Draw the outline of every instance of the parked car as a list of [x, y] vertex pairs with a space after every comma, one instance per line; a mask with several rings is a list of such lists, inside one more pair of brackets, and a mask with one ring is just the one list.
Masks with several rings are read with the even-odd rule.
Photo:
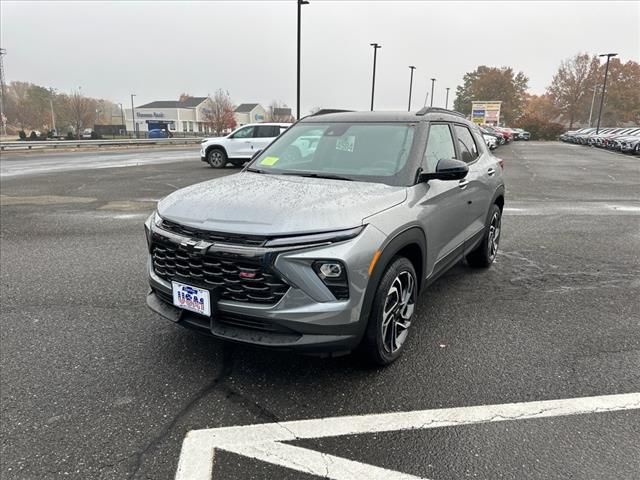
[[151, 139], [169, 138], [169, 132], [165, 129], [153, 129], [148, 131], [148, 138]]
[[201, 160], [208, 163], [213, 168], [223, 168], [229, 162], [237, 166], [241, 166], [252, 158], [255, 154], [263, 149], [268, 145], [291, 125], [290, 123], [260, 123], [244, 125], [224, 137], [208, 138], [202, 141], [200, 153]]
[[512, 132], [508, 129], [501, 127], [494, 126], [493, 129], [499, 133], [503, 135], [505, 143], [508, 143], [513, 140], [513, 136]]
[[494, 150], [497, 148], [498, 144], [497, 139], [495, 136], [483, 133], [482, 135], [484, 140], [485, 140], [486, 145], [488, 146], [490, 150]]
[[84, 139], [91, 139], [92, 137], [93, 130], [91, 128], [87, 128], [85, 129], [84, 129], [81, 135], [81, 138]]
[[[300, 120], [258, 154], [242, 172], [180, 189], [158, 203], [157, 210], [144, 222], [149, 251], [148, 271], [151, 290], [147, 297], [147, 306], [164, 318], [222, 339], [262, 346], [313, 353], [346, 353], [361, 345], [375, 363], [385, 365], [397, 359], [405, 347], [415, 315], [419, 292], [464, 257], [472, 267], [488, 268], [495, 260], [499, 245], [505, 193], [501, 162], [488, 151], [478, 128], [462, 116], [443, 109], [426, 108], [418, 112], [351, 112], [316, 114]], [[302, 149], [299, 144], [311, 138], [319, 139], [313, 148]]]
[[526, 141], [530, 140], [530, 132], [526, 131], [521, 128], [513, 128], [515, 129], [511, 129], [514, 133], [516, 141], [517, 140], [526, 140]]
[[481, 127], [482, 129], [482, 133], [484, 134], [488, 134], [493, 135], [497, 138], [498, 142], [499, 145], [503, 145], [506, 141], [506, 135], [500, 132], [493, 127], [484, 125], [486, 126]]

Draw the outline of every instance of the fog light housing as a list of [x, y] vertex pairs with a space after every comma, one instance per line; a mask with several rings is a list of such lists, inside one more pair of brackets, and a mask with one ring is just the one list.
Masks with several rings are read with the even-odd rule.
[[313, 262], [312, 266], [314, 271], [331, 292], [337, 300], [345, 300], [349, 298], [349, 291], [348, 280], [346, 270], [342, 262], [334, 260], [321, 260]]

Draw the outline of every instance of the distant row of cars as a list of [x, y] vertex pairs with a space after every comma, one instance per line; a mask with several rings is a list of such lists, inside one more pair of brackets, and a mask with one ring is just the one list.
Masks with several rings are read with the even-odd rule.
[[560, 136], [560, 141], [577, 144], [593, 146], [626, 153], [636, 154], [640, 154], [640, 127], [615, 128], [601, 128], [598, 132], [596, 128], [584, 128], [577, 130], [566, 132]]
[[530, 133], [520, 128], [514, 128], [491, 126], [481, 126], [479, 128], [488, 147], [493, 150], [499, 146], [514, 140], [530, 140]]

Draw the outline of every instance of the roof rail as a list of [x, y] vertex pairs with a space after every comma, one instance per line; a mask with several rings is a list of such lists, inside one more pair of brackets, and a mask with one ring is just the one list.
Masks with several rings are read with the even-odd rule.
[[416, 115], [421, 116], [425, 115], [428, 113], [443, 113], [455, 115], [462, 117], [466, 119], [465, 115], [459, 112], [453, 110], [449, 110], [444, 108], [432, 107], [424, 107], [416, 113]]
[[353, 110], [337, 109], [322, 109], [308, 116], [316, 116], [335, 113], [338, 113], [353, 112]]

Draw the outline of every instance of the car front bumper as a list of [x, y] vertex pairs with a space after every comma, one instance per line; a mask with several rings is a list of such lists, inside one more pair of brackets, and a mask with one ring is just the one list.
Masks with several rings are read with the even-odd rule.
[[[148, 261], [148, 272], [150, 288], [146, 301], [149, 308], [164, 318], [181, 325], [221, 339], [264, 347], [318, 354], [346, 353], [352, 350], [359, 344], [366, 327], [367, 319], [360, 317], [368, 282], [368, 267], [377, 249], [384, 243], [385, 235], [369, 224], [355, 239], [309, 248], [295, 248], [272, 255], [273, 267], [289, 285], [287, 292], [274, 304], [260, 304], [222, 299], [217, 302], [210, 317], [189, 312], [173, 305], [172, 284], [155, 273], [151, 254]], [[310, 266], [317, 259], [338, 260], [345, 266], [348, 280], [349, 299], [337, 301]]]

